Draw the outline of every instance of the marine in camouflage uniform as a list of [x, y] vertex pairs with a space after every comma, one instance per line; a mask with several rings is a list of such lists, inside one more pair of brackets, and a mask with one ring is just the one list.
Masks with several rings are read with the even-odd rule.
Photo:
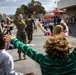
[[[17, 33], [16, 37], [21, 41], [26, 44], [26, 33], [25, 29], [26, 27], [26, 23], [24, 23], [28, 21], [24, 19], [23, 20], [23, 15], [21, 14], [18, 15], [18, 19], [14, 19], [14, 20], [9, 18], [6, 14], [3, 14], [6, 18], [13, 22], [14, 22], [15, 26], [16, 24], [17, 29]], [[21, 51], [19, 50], [18, 49], [19, 59], [21, 59]], [[25, 54], [23, 55], [24, 57], [25, 59]]]
[[[26, 44], [26, 35], [25, 26], [26, 28], [25, 20], [23, 19], [19, 20], [14, 20], [14, 24], [16, 25], [17, 29], [17, 33], [16, 37], [21, 41]], [[21, 59], [21, 51], [19, 50], [18, 49], [19, 59]], [[25, 59], [25, 54], [23, 56]]]
[[[21, 14], [19, 14], [17, 19], [11, 19], [5, 14], [3, 14], [9, 21], [14, 22], [15, 26], [16, 24], [17, 29], [17, 33], [16, 37], [21, 41], [24, 43], [26, 43], [26, 35], [25, 28], [26, 26], [24, 18], [23, 20], [23, 15]], [[18, 50], [19, 58], [21, 61], [21, 52], [22, 51]], [[23, 55], [24, 57], [25, 59], [25, 54]]]
[[26, 30], [27, 35], [28, 39], [28, 43], [31, 43], [33, 39], [33, 26], [35, 28], [36, 27], [33, 17], [32, 19], [32, 15], [30, 15], [26, 21], [27, 26], [25, 30]]

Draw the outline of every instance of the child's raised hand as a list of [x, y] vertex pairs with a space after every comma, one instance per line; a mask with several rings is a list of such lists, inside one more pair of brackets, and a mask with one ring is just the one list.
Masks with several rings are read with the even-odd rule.
[[14, 38], [16, 37], [13, 35], [7, 34], [3, 37], [7, 40], [10, 41]]

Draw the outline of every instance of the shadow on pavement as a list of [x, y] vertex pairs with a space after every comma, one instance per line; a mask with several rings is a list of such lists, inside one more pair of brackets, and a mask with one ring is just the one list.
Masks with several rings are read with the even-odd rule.
[[15, 62], [23, 60], [27, 60], [25, 59], [20, 59], [22, 60], [17, 59], [15, 60], [13, 61]]

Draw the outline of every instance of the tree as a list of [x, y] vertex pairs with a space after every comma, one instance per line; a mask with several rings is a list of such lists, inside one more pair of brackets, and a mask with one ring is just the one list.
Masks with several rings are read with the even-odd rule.
[[36, 11], [38, 15], [39, 14], [45, 14], [46, 13], [45, 9], [39, 1], [36, 1], [32, 0], [28, 5], [29, 12], [31, 12]]
[[16, 16], [17, 15], [21, 14], [19, 13], [24, 14], [24, 9], [20, 8], [17, 8], [16, 12]]
[[16, 16], [17, 15], [21, 13], [24, 15], [28, 15], [28, 14], [33, 12], [36, 11], [36, 14], [45, 14], [46, 13], [45, 9], [39, 1], [31, 0], [31, 2], [26, 5], [24, 4], [19, 7], [21, 8], [17, 8], [16, 12]]
[[21, 5], [21, 7], [24, 11], [24, 15], [25, 13], [27, 16], [28, 12], [28, 8], [27, 5], [23, 5], [25, 4]]

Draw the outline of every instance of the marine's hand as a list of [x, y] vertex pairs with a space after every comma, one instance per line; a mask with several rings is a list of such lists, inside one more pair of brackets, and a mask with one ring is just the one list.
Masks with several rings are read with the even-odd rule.
[[4, 13], [3, 14], [6, 18], [6, 14]]

